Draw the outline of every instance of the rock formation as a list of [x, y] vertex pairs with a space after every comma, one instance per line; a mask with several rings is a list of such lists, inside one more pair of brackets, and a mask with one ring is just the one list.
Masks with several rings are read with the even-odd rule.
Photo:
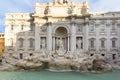
[[18, 57], [14, 55], [10, 57], [11, 56], [5, 56], [3, 60], [3, 62], [0, 66], [0, 70], [7, 70], [5, 71], [12, 70], [39, 70], [43, 69], [58, 70], [78, 70], [82, 72], [91, 72], [93, 71], [98, 72], [98, 71], [100, 72], [112, 70], [112, 66], [105, 61], [104, 58], [103, 58], [99, 55], [95, 55], [91, 57], [85, 54], [80, 54], [78, 57], [78, 53], [76, 58], [76, 55], [67, 55], [67, 53], [62, 55], [58, 55], [58, 53], [51, 55], [48, 56], [48, 55], [44, 53], [46, 52], [42, 52], [41, 54], [35, 54], [31, 56], [24, 57], [23, 59], [19, 59]]

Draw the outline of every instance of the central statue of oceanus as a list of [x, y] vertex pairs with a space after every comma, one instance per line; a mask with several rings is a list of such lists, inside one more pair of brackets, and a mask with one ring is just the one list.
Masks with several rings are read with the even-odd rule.
[[60, 38], [58, 41], [58, 50], [64, 50], [63, 42]]
[[59, 56], [63, 56], [65, 52], [64, 45], [62, 39], [59, 39], [57, 42], [58, 49], [57, 52]]

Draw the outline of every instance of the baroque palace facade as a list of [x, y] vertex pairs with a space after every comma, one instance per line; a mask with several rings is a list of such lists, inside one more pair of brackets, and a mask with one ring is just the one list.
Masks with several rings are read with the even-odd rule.
[[9, 55], [15, 54], [21, 57], [24, 56], [29, 55], [27, 56], [32, 55], [35, 53], [39, 53], [39, 54], [43, 51], [48, 54], [53, 54], [59, 51], [59, 54], [65, 53], [72, 54], [88, 54], [91, 56], [95, 54], [99, 54], [109, 60], [118, 60], [120, 56], [120, 12], [89, 12], [89, 7], [87, 3], [88, 2], [70, 2], [67, 0], [54, 0], [53, 2], [45, 3], [36, 3], [35, 7], [34, 8], [34, 13], [7, 13], [5, 19], [5, 53], [11, 54]]

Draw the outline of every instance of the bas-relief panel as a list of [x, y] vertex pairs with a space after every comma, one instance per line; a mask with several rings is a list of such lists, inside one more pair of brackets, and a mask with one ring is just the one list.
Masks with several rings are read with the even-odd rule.
[[47, 26], [41, 26], [40, 31], [40, 33], [47, 33]]
[[76, 32], [79, 33], [83, 32], [83, 25], [81, 24], [77, 24], [76, 28]]

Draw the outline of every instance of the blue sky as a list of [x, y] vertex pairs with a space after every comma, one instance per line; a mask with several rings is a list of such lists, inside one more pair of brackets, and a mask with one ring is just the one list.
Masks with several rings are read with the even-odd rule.
[[[7, 13], [18, 12], [16, 13], [23, 12], [21, 13], [28, 12], [26, 13], [34, 12], [34, 6], [36, 2], [50, 2], [54, 0], [0, 0], [0, 31], [4, 32], [4, 21], [5, 13]], [[78, 2], [81, 1], [79, 2], [84, 1], [88, 1], [90, 7], [90, 11], [94, 12], [97, 11], [101, 12], [104, 11], [120, 11], [120, 0], [68, 0], [70, 1], [74, 1]]]

